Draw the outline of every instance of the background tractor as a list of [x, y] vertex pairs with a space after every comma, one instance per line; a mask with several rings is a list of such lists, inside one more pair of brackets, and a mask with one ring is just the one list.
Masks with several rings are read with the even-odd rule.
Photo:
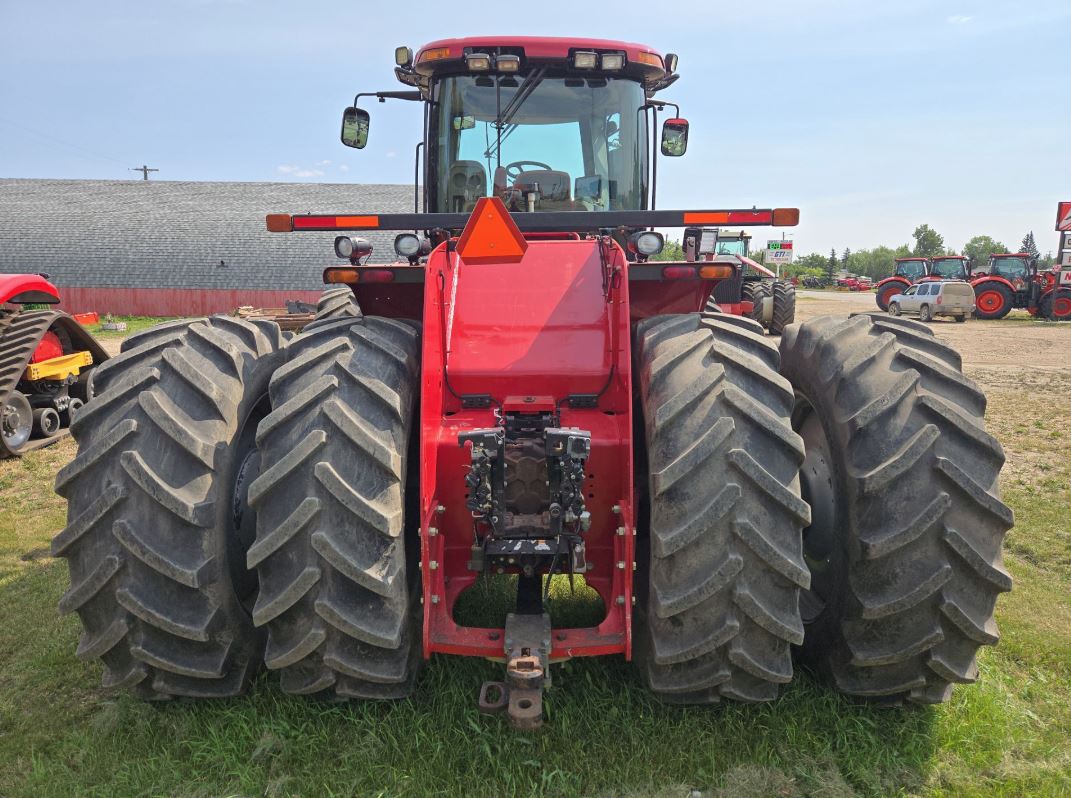
[[891, 297], [906, 290], [910, 285], [920, 282], [946, 280], [970, 281], [971, 269], [970, 260], [964, 256], [954, 255], [945, 255], [932, 258], [915, 257], [897, 258], [894, 275], [878, 282], [875, 287], [876, 291], [875, 298], [879, 309], [887, 311]]
[[990, 254], [986, 271], [975, 276], [972, 282], [976, 295], [976, 317], [984, 319], [1002, 319], [1013, 309], [1026, 309], [1031, 315], [1061, 321], [1071, 320], [1071, 264], [1056, 265], [1046, 270], [1039, 270], [1037, 259], [1027, 253]]
[[[714, 260], [725, 263], [736, 263], [740, 268], [742, 280], [740, 286], [739, 307], [735, 307], [731, 301], [735, 297], [727, 295], [728, 304], [716, 302], [718, 296], [712, 296], [707, 309], [738, 313], [756, 321], [772, 334], [779, 335], [795, 318], [795, 287], [790, 280], [778, 278], [776, 273], [750, 257], [750, 234], [742, 230], [717, 230]], [[724, 296], [727, 292], [728, 286], [724, 286], [717, 294]]]
[[59, 300], [58, 290], [43, 276], [32, 274], [0, 274], [0, 458], [16, 456], [51, 441], [65, 433], [73, 416], [89, 397], [89, 376], [93, 368], [107, 360], [107, 354], [73, 317], [60, 311], [26, 309], [25, 306], [56, 304]]
[[[478, 37], [397, 49], [395, 74], [407, 89], [374, 95], [419, 103], [424, 126], [417, 213], [274, 213], [265, 220], [272, 232], [334, 231], [337, 263], [328, 267], [317, 320], [287, 341], [274, 324], [221, 317], [164, 324], [126, 340], [122, 354], [97, 368], [94, 397], [74, 420], [78, 454], [57, 476], [57, 490], [68, 499], [68, 522], [52, 549], [70, 562], [71, 585], [59, 605], [83, 621], [78, 655], [104, 661], [104, 683], [152, 699], [240, 694], [261, 664], [278, 673], [283, 691], [331, 698], [394, 699], [411, 695], [422, 664], [435, 653], [503, 661], [505, 679], [483, 685], [478, 705], [524, 729], [539, 726], [552, 661], [614, 654], [636, 662], [639, 676], [662, 701], [681, 704], [772, 700], [793, 676], [793, 652], [846, 693], [896, 702], [944, 702], [954, 684], [974, 681], [978, 646], [995, 643], [994, 601], [1011, 583], [1001, 564], [1001, 541], [1013, 518], [996, 493], [1003, 450], [983, 429], [984, 396], [961, 372], [959, 356], [920, 324], [881, 316], [828, 317], [784, 328], [778, 349], [751, 318], [704, 309], [709, 300], [739, 305], [742, 269], [718, 258], [708, 226], [792, 226], [796, 209], [655, 210], [655, 159], [685, 154], [689, 127], [676, 108], [649, 139], [669, 101], [655, 96], [677, 80], [677, 58], [641, 45], [593, 39]], [[550, 580], [592, 588], [600, 621], [580, 628], [553, 623]], [[506, 616], [475, 627], [456, 608], [496, 584], [512, 596]], [[696, 231], [685, 261], [655, 262], [665, 226]], [[370, 114], [354, 105], [343, 112], [342, 143], [361, 149], [370, 137]], [[367, 230], [396, 230], [394, 263], [368, 264]]]

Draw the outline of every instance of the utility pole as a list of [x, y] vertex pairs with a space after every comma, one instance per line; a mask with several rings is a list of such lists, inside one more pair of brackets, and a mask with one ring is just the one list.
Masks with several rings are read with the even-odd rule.
[[149, 177], [148, 172], [156, 172], [160, 170], [156, 168], [148, 168], [146, 164], [141, 167], [130, 168], [130, 171], [138, 171], [142, 172], [144, 181], [148, 181]]

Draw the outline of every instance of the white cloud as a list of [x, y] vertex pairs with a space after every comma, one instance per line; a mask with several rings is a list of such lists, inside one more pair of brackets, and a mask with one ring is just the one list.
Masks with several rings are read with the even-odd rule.
[[396, 157], [397, 153], [393, 151], [388, 151], [386, 155], [387, 158], [392, 158]]
[[318, 167], [319, 166], [327, 166], [331, 165], [332, 161], [330, 160], [325, 159], [317, 162]]
[[948, 17], [946, 21], [950, 24], [957, 25], [967, 24], [973, 20], [973, 16], [961, 15], [953, 15]]
[[321, 169], [310, 169], [295, 165], [279, 165], [276, 170], [282, 174], [294, 177], [302, 178], [321, 177], [325, 174]]
[[339, 170], [344, 172], [349, 171], [349, 166], [345, 164], [342, 164], [338, 166]]

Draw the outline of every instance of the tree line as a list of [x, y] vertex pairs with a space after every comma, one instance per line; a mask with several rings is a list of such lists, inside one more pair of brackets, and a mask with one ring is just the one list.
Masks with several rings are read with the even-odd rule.
[[1033, 232], [1028, 232], [1018, 247], [1011, 251], [1006, 244], [988, 235], [978, 235], [970, 239], [959, 252], [946, 246], [943, 236], [926, 224], [921, 224], [913, 231], [914, 247], [904, 243], [896, 247], [883, 246], [855, 251], [846, 248], [840, 254], [833, 248], [828, 255], [812, 253], [796, 258], [793, 263], [782, 268], [786, 276], [817, 276], [832, 280], [834, 275], [842, 271], [878, 279], [893, 275], [895, 268], [895, 259], [906, 257], [934, 257], [942, 255], [964, 255], [971, 259], [975, 268], [984, 267], [990, 254], [1013, 251], [1029, 253], [1039, 258], [1040, 268], [1048, 268], [1055, 262], [1051, 252], [1042, 257], [1038, 250]]

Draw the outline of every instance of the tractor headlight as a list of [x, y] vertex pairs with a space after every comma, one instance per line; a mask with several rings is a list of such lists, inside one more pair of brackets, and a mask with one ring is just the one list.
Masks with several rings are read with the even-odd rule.
[[365, 238], [346, 236], [340, 236], [335, 239], [334, 246], [334, 250], [337, 257], [351, 260], [357, 260], [371, 254], [372, 250], [372, 245]]
[[628, 242], [629, 248], [631, 251], [643, 257], [649, 257], [659, 254], [664, 248], [664, 237], [659, 233], [651, 231], [639, 231], [631, 235]]

